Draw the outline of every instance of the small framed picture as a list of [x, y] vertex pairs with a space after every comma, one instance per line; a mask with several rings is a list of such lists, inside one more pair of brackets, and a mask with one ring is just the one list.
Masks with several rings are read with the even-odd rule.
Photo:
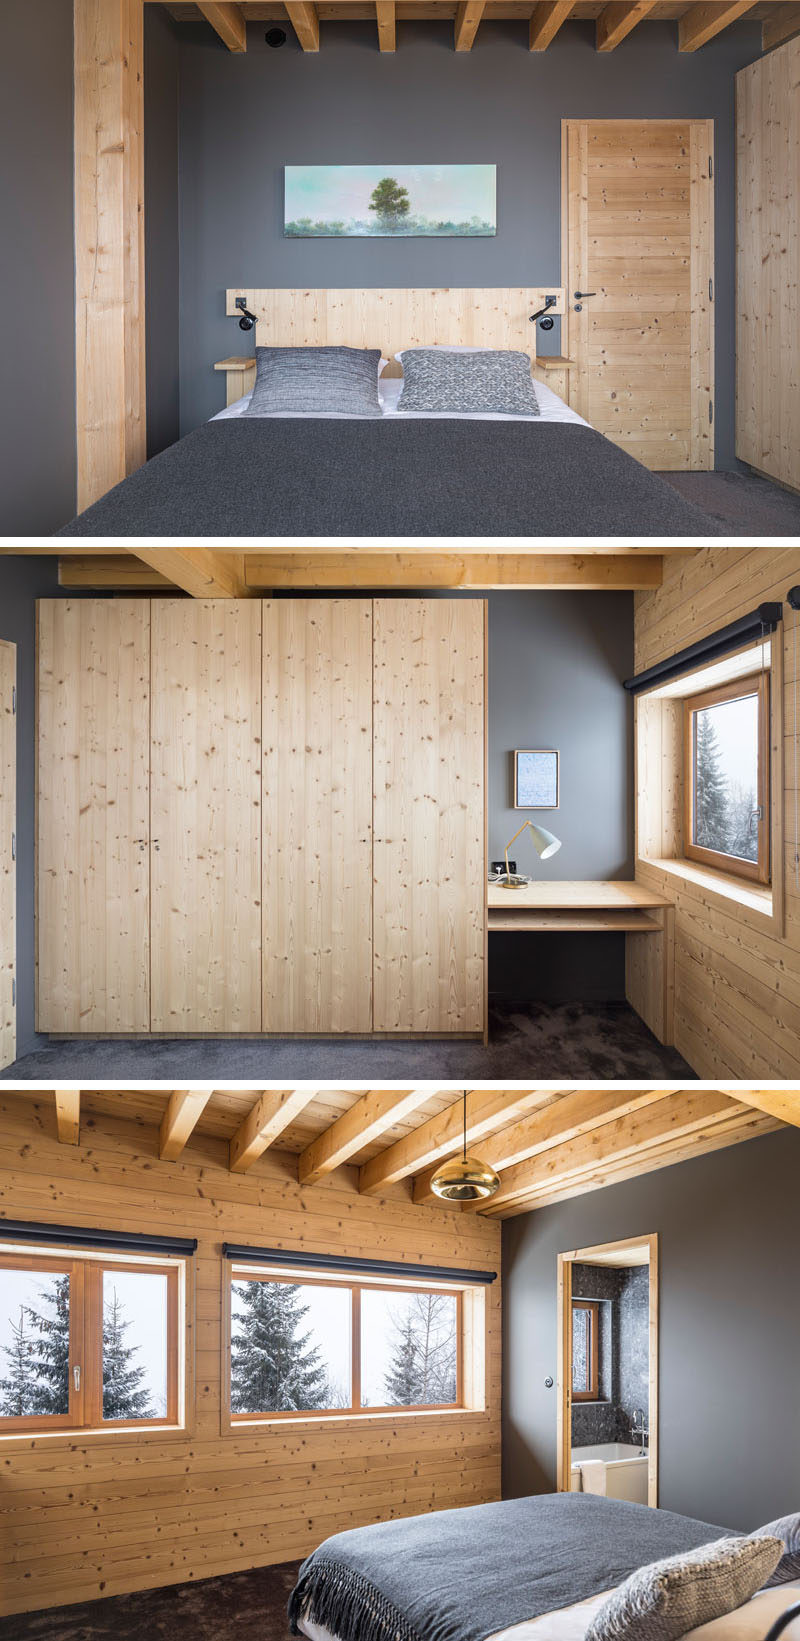
[[518, 750], [514, 751], [514, 807], [518, 809], [555, 809], [559, 807], [559, 752], [554, 750]]

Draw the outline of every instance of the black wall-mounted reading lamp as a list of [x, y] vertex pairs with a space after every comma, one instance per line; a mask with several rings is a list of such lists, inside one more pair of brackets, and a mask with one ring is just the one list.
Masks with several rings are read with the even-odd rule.
[[544, 306], [528, 317], [530, 322], [535, 324], [538, 319], [542, 330], [549, 331], [554, 328], [554, 321], [552, 317], [548, 316], [548, 310], [557, 304], [557, 297], [554, 295], [549, 295], [545, 297]]
[[241, 330], [246, 332], [252, 330], [256, 323], [256, 316], [247, 309], [244, 297], [239, 297], [235, 299], [235, 308], [240, 311], [239, 326]]

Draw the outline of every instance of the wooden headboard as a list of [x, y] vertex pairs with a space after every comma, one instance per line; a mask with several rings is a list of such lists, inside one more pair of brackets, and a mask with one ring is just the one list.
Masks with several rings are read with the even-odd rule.
[[256, 317], [256, 345], [293, 346], [333, 345], [380, 348], [390, 362], [385, 375], [401, 375], [401, 369], [392, 356], [405, 347], [458, 344], [527, 351], [536, 360], [536, 328], [529, 317], [545, 304], [546, 295], [557, 297], [551, 314], [563, 314], [565, 289], [554, 285], [536, 288], [463, 289], [447, 288], [340, 290], [311, 289], [261, 290], [238, 288], [226, 291], [226, 313], [235, 316], [237, 296]]

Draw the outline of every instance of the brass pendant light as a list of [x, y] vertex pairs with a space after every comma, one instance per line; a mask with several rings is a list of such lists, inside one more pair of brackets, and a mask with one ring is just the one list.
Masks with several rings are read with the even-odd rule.
[[463, 1097], [463, 1150], [461, 1156], [446, 1161], [437, 1171], [431, 1181], [431, 1188], [434, 1194], [442, 1199], [454, 1201], [473, 1201], [489, 1198], [498, 1190], [500, 1182], [499, 1177], [491, 1167], [478, 1159], [467, 1155], [466, 1143], [467, 1129], [467, 1090]]

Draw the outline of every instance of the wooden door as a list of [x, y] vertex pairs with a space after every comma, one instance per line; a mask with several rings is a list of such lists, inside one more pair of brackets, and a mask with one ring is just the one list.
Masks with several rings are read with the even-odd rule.
[[800, 178], [797, 171], [800, 148], [800, 39], [794, 39], [737, 74], [737, 335], [736, 454], [739, 459], [788, 486], [800, 490]]
[[16, 645], [0, 639], [0, 1069], [10, 1065], [16, 1057], [16, 719]]
[[374, 604], [374, 1030], [382, 1032], [481, 1032], [485, 1021], [485, 601], [477, 599], [396, 599], [377, 599]]
[[650, 468], [666, 470], [712, 469], [714, 464], [713, 389], [713, 121], [584, 121], [570, 120], [563, 123], [562, 206], [567, 312], [564, 350], [575, 363], [570, 373], [570, 404], [598, 430]]
[[37, 1025], [43, 1031], [92, 1032], [141, 1032], [149, 1028], [149, 711], [150, 605], [143, 599], [42, 600], [38, 606]]
[[295, 599], [264, 601], [263, 684], [264, 717], [263, 982], [263, 1030], [292, 1032], [368, 1032], [372, 1023], [372, 607], [370, 599]]
[[260, 600], [157, 599], [152, 604], [151, 873], [152, 1031], [221, 1033], [261, 1030], [261, 607]]

